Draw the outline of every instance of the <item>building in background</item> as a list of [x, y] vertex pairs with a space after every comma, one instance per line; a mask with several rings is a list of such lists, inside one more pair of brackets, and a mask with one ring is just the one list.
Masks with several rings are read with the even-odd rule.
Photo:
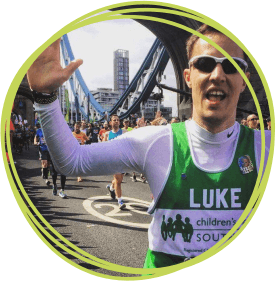
[[120, 97], [120, 92], [118, 91], [114, 91], [110, 88], [97, 88], [97, 90], [90, 90], [91, 94], [93, 95], [95, 99], [102, 107], [105, 111], [110, 111], [114, 106], [116, 104]]
[[114, 52], [113, 67], [114, 65], [114, 91], [118, 91], [121, 94], [126, 90], [129, 84], [129, 51], [120, 49], [118, 49], [118, 50]]
[[[145, 120], [147, 120], [151, 121], [155, 119], [156, 111], [157, 113], [157, 107], [145, 107], [144, 116]], [[170, 121], [172, 118], [172, 107], [166, 107], [163, 105], [161, 105], [160, 108], [161, 113], [164, 118], [168, 121]]]
[[[152, 93], [145, 104], [144, 105], [144, 116], [145, 120], [147, 120], [151, 121], [155, 119], [155, 116], [158, 109], [158, 100], [154, 98], [155, 94], [156, 93]], [[160, 110], [163, 117], [169, 121], [172, 119], [172, 107], [165, 107], [161, 102], [160, 106]], [[142, 116], [142, 114], [140, 110], [138, 113], [139, 116]]]

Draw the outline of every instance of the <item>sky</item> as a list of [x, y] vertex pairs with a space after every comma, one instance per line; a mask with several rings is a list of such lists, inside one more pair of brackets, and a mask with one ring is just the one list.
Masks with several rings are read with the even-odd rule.
[[[113, 77], [113, 52], [119, 49], [129, 50], [129, 71], [130, 83], [137, 72], [156, 38], [154, 34], [142, 25], [131, 19], [123, 19], [119, 20], [112, 20], [89, 25], [71, 32], [68, 35], [73, 53], [76, 59], [81, 58], [84, 62], [79, 69], [90, 91], [99, 88], [114, 88]], [[164, 91], [164, 106], [168, 106], [172, 107], [172, 115], [177, 116], [177, 94], [170, 91]], [[170, 60], [164, 72], [166, 79], [160, 82], [172, 87], [176, 87], [176, 81], [173, 68]], [[154, 91], [157, 92], [156, 88]]]

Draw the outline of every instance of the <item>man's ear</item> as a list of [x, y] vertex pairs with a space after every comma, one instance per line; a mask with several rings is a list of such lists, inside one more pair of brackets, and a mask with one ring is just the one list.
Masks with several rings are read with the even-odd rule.
[[192, 85], [190, 77], [190, 69], [185, 69], [183, 75], [187, 85], [189, 88], [192, 88]]
[[[243, 80], [243, 88], [241, 92], [241, 93], [245, 90], [246, 86], [246, 83], [244, 79]], [[248, 80], [250, 79], [250, 72], [246, 72], [245, 74]]]

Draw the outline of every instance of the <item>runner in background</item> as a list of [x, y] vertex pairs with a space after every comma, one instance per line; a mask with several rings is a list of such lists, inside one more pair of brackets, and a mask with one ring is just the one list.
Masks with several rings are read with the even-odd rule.
[[50, 156], [47, 145], [46, 144], [43, 132], [41, 128], [40, 129], [40, 124], [38, 121], [36, 125], [37, 129], [36, 134], [34, 141], [34, 144], [39, 146], [39, 159], [41, 160], [42, 172], [42, 176], [45, 181], [46, 185], [50, 185], [50, 182], [48, 178], [48, 175], [50, 167], [50, 160], [51, 162]]
[[15, 126], [14, 135], [14, 142], [16, 153], [21, 154], [23, 149], [24, 144], [23, 133], [22, 129], [20, 124], [16, 124]]
[[[57, 182], [57, 176], [58, 174], [56, 170], [55, 169], [53, 162], [51, 160], [52, 170], [52, 178], [53, 182], [52, 191], [53, 195], [57, 195], [57, 185], [56, 180]], [[62, 175], [60, 175], [60, 179], [61, 189], [59, 193], [59, 196], [62, 198], [67, 198], [67, 194], [65, 194], [65, 190], [66, 176]]]
[[126, 119], [125, 119], [123, 123], [124, 127], [123, 128], [124, 130], [129, 131], [133, 130], [132, 126], [131, 128], [130, 125], [130, 121]]
[[109, 131], [109, 126], [107, 121], [105, 121], [103, 125], [103, 129], [100, 130], [99, 134], [99, 138], [100, 142], [104, 141], [104, 137], [105, 133]]
[[[124, 202], [123, 203], [122, 195], [121, 182], [122, 184], [124, 174], [120, 173], [114, 175], [113, 178], [111, 185], [107, 185], [106, 187], [109, 191], [112, 198], [112, 199], [116, 199], [114, 198], [117, 197], [119, 208], [122, 209], [126, 208], [126, 206]], [[120, 121], [119, 116], [115, 114], [111, 116], [110, 127], [111, 125], [111, 131], [106, 132], [104, 136], [104, 141], [109, 141], [116, 138], [126, 132], [128, 131], [124, 129], [120, 129]]]
[[[76, 123], [74, 127], [74, 132], [72, 133], [73, 135], [76, 139], [80, 145], [83, 145], [87, 142], [85, 141], [89, 141], [89, 139], [84, 132], [81, 131], [81, 125], [80, 123]], [[82, 182], [83, 181], [81, 177], [78, 177], [77, 180], [78, 182]]]

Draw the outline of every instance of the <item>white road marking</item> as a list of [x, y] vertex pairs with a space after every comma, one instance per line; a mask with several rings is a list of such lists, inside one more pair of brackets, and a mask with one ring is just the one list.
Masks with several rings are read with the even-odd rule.
[[[121, 217], [132, 216], [132, 212], [134, 212], [145, 215], [148, 215], [148, 213], [143, 211], [137, 210], [133, 207], [131, 206], [142, 206], [148, 208], [150, 204], [150, 202], [145, 201], [134, 198], [124, 197], [124, 199], [129, 201], [131, 202], [126, 203], [126, 209], [131, 211], [130, 212], [122, 211], [120, 210], [118, 205], [116, 201], [114, 204], [104, 203], [100, 203], [100, 202], [95, 204], [93, 208], [92, 204], [93, 202], [104, 199], [110, 199], [110, 196], [95, 196], [97, 197], [92, 197], [87, 199], [83, 202], [83, 206], [87, 212], [105, 221], [121, 225], [129, 226], [139, 228], [148, 229], [149, 225], [149, 224], [136, 223], [123, 221], [118, 219], [112, 218], [113, 217]], [[109, 206], [113, 208], [113, 210], [105, 214], [104, 215], [99, 213], [96, 209], [100, 209], [104, 206]]]

